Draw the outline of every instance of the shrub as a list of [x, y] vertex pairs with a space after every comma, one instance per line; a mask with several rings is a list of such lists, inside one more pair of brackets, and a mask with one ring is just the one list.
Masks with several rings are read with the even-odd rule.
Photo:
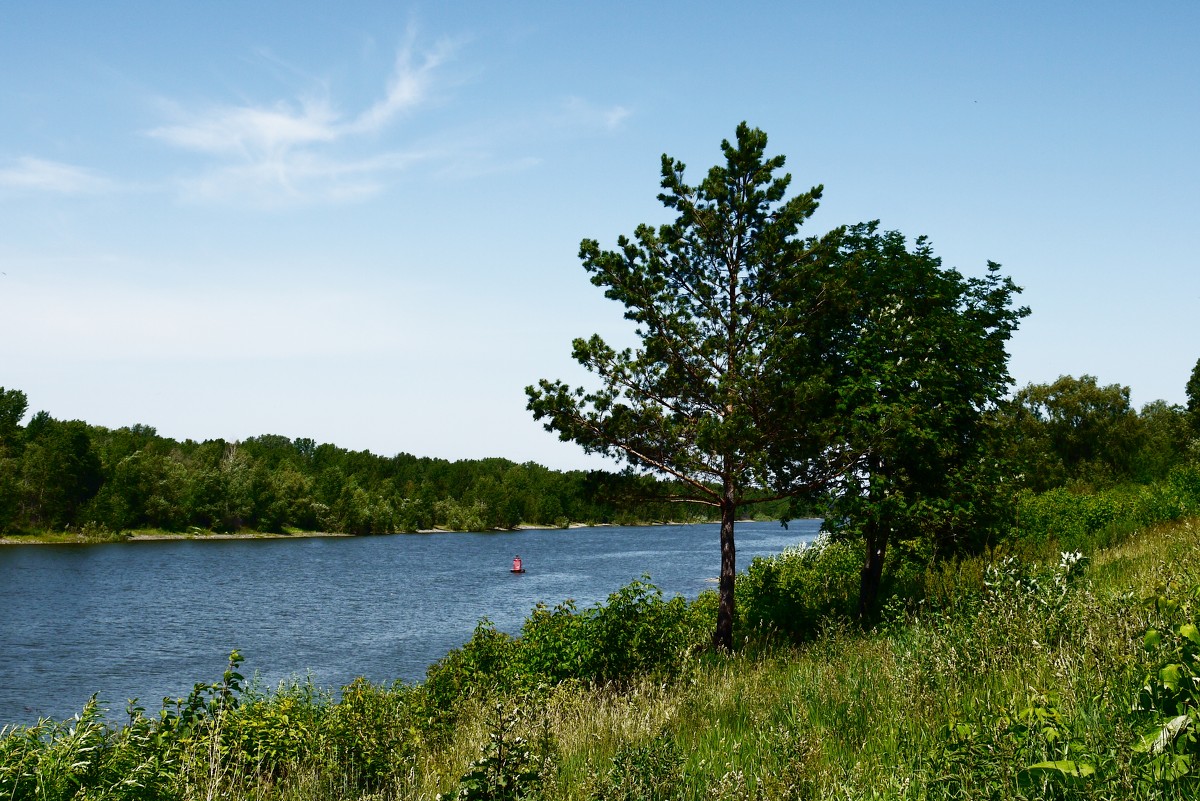
[[584, 627], [585, 635], [590, 645], [591, 657], [582, 678], [603, 683], [628, 681], [638, 675], [653, 674], [665, 677], [674, 676], [681, 666], [680, 657], [697, 639], [692, 619], [687, 615], [687, 601], [680, 596], [664, 602], [661, 590], [646, 582], [636, 580], [609, 596], [607, 603], [589, 610]]
[[652, 674], [665, 678], [676, 676], [682, 665], [681, 655], [702, 640], [709, 620], [705, 620], [680, 596], [665, 601], [661, 590], [646, 581], [635, 580], [608, 597], [607, 602], [578, 613], [571, 600], [550, 609], [540, 604], [527, 619], [515, 653], [526, 683], [555, 682], [569, 677], [600, 683], [623, 683], [639, 675]]
[[1127, 538], [1134, 530], [1176, 520], [1200, 511], [1200, 465], [1191, 464], [1174, 467], [1166, 479], [1151, 484], [1117, 487], [1094, 493], [1082, 493], [1066, 488], [1058, 488], [1040, 494], [1024, 491], [1017, 496], [1017, 523], [1010, 537], [1014, 540], [1041, 545], [1051, 545], [1070, 550], [1091, 550], [1112, 545]]
[[777, 556], [756, 558], [737, 584], [737, 602], [744, 625], [779, 632], [797, 641], [813, 638], [822, 624], [851, 618], [855, 614], [862, 557], [851, 543], [834, 541], [822, 536], [812, 544], [787, 550]]
[[592, 801], [641, 801], [645, 799], [667, 799], [679, 797], [683, 782], [683, 770], [684, 758], [678, 746], [666, 731], [645, 743], [633, 743], [622, 746], [612, 758], [610, 768], [606, 776], [601, 778], [591, 796]]
[[429, 719], [424, 714], [424, 692], [419, 688], [397, 685], [390, 687], [376, 686], [361, 677], [342, 688], [341, 699], [330, 708], [324, 721], [323, 740], [326, 750], [327, 768], [334, 777], [361, 792], [370, 792], [380, 789], [403, 763], [414, 764], [413, 756], [421, 744], [422, 733], [434, 735], [425, 728]]
[[507, 711], [503, 704], [496, 704], [487, 722], [488, 736], [481, 755], [468, 766], [467, 772], [459, 781], [455, 799], [462, 801], [515, 801], [539, 797], [540, 787], [554, 769], [554, 742], [547, 731], [533, 748], [518, 731], [522, 719], [518, 709]]
[[512, 637], [497, 630], [490, 620], [483, 618], [477, 625], [470, 640], [460, 648], [454, 649], [427, 669], [425, 687], [429, 704], [436, 710], [451, 712], [461, 701], [474, 694], [486, 697], [498, 691], [507, 690], [513, 686], [512, 670], [517, 647]]
[[1196, 626], [1200, 618], [1200, 584], [1196, 584], [1180, 601], [1169, 594], [1160, 594], [1151, 599], [1158, 619], [1157, 624], [1146, 632], [1143, 643], [1151, 662], [1132, 707], [1141, 724], [1142, 740], [1134, 749], [1143, 757], [1142, 768], [1154, 783], [1173, 783], [1194, 790], [1200, 789], [1200, 629]]

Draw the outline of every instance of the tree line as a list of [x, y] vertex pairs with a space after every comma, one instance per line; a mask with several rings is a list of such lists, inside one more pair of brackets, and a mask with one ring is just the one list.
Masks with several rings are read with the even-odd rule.
[[[601, 471], [560, 471], [501, 458], [455, 461], [401, 454], [389, 457], [272, 434], [242, 440], [179, 441], [158, 435], [153, 427], [139, 424], [115, 429], [55, 418], [41, 410], [22, 425], [29, 405], [22, 390], [0, 388], [0, 532], [102, 527], [113, 532], [141, 529], [281, 532], [294, 529], [359, 534], [403, 532], [440, 528], [475, 531], [511, 528], [521, 524], [563, 526], [572, 523], [619, 523], [703, 519], [705, 511], [665, 500], [679, 488], [654, 478]], [[1089, 374], [1023, 387], [991, 412], [991, 464], [1004, 466], [998, 508], [989, 529], [975, 529], [972, 537], [981, 542], [1011, 524], [1012, 500], [1019, 491], [1041, 492], [1064, 487], [1081, 492], [1156, 481], [1176, 466], [1200, 459], [1200, 361], [1187, 386], [1187, 407], [1159, 400], [1134, 409], [1127, 385], [1102, 385]], [[829, 492], [799, 513], [831, 516], [847, 500]], [[760, 511], [768, 517], [781, 517], [790, 511], [778, 502]], [[916, 525], [900, 539], [918, 534]]]
[[364, 535], [439, 529], [482, 531], [512, 528], [521, 524], [565, 527], [573, 522], [589, 524], [700, 520], [697, 510], [669, 502], [669, 484], [653, 478], [602, 471], [555, 471], [531, 462], [521, 464], [502, 458], [454, 461], [403, 454], [388, 456], [269, 434], [242, 440], [180, 441], [159, 435], [153, 427], [141, 424], [112, 429], [76, 420], [59, 420], [43, 410], [27, 417], [28, 399], [21, 390], [0, 388], [0, 533], [89, 529], [96, 533], [151, 529], [179, 532], [195, 529], [229, 532], [245, 529], [267, 532], [322, 531]]

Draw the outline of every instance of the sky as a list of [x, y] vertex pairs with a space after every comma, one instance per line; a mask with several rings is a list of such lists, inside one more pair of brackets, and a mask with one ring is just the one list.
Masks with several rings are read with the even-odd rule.
[[669, 220], [657, 198], [661, 154], [679, 157], [697, 183], [741, 120], [764, 130], [800, 189], [823, 184], [825, 197], [807, 232], [875, 219], [885, 228], [928, 237], [944, 265], [974, 276], [999, 261], [1032, 311], [1011, 342], [1010, 370], [1018, 386], [1085, 374], [1130, 387], [1135, 407], [1159, 399], [1178, 404], [1200, 352], [1200, 271], [1194, 238], [1200, 213], [1200, 5], [1193, 1], [1148, 3], [634, 2], [108, 2], [8, 0], [0, 11], [0, 386], [25, 392], [32, 410], [113, 428], [140, 423], [181, 441], [277, 434], [387, 455], [401, 452], [450, 459], [501, 457], [569, 470], [606, 464], [544, 430], [525, 409], [524, 387], [546, 377], [585, 385], [590, 377], [570, 359], [571, 339], [599, 332], [615, 344], [636, 344], [620, 307], [591, 285], [576, 256], [582, 238], [609, 246], [640, 224]]

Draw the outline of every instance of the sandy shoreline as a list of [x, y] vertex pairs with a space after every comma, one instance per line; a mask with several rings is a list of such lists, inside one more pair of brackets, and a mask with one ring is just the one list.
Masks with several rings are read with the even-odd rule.
[[258, 532], [227, 533], [205, 532], [199, 533], [191, 532], [133, 532], [128, 536], [111, 539], [101, 539], [59, 534], [49, 538], [44, 538], [34, 535], [28, 538], [21, 536], [8, 536], [0, 537], [0, 545], [49, 545], [72, 544], [96, 544], [180, 540], [223, 540], [246, 539], [297, 539], [321, 537], [349, 537], [354, 535], [341, 533], [325, 532], [272, 533]]
[[[361, 536], [345, 533], [312, 531], [288, 533], [240, 532], [230, 533], [194, 532], [133, 531], [126, 536], [111, 539], [95, 538], [61, 533], [52, 535], [0, 536], [0, 545], [52, 545], [121, 543], [155, 541], [186, 540], [286, 539], [300, 539], [322, 537], [346, 537]], [[565, 529], [550, 525], [522, 524], [511, 530], [497, 529], [485, 532], [457, 532], [447, 529], [437, 528], [383, 535], [360, 535], [365, 536], [392, 536], [464, 533], [508, 533], [529, 530], [552, 530], [567, 531], [580, 528], [619, 527], [614, 523], [572, 523]], [[639, 526], [658, 526], [691, 525], [683, 522], [667, 521], [632, 524]]]

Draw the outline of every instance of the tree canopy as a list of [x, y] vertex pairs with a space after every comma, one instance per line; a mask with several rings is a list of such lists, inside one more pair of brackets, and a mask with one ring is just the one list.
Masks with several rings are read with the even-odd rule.
[[596, 471], [558, 472], [533, 463], [518, 464], [503, 458], [451, 461], [400, 454], [390, 457], [273, 434], [241, 440], [176, 441], [143, 424], [111, 429], [78, 421], [61, 421], [42, 411], [21, 426], [27, 405], [24, 392], [0, 389], [0, 534], [87, 528], [97, 537], [146, 528], [180, 532], [192, 528], [232, 531], [246, 528], [260, 531], [317, 530], [372, 534], [428, 529], [481, 530], [512, 528], [520, 523], [563, 527], [571, 522], [628, 523], [680, 519], [678, 506], [660, 500], [672, 487], [649, 478]]
[[1187, 411], [1193, 428], [1197, 436], [1200, 436], [1200, 359], [1198, 359], [1186, 385]]
[[743, 123], [737, 127], [736, 142], [722, 141], [724, 163], [713, 167], [696, 187], [684, 182], [685, 165], [666, 155], [662, 157], [660, 202], [677, 217], [659, 228], [640, 224], [632, 237], [619, 236], [616, 249], [605, 250], [593, 239], [582, 240], [579, 255], [593, 283], [625, 307], [625, 317], [637, 324], [638, 349], [614, 350], [599, 335], [573, 341], [573, 357], [600, 381], [591, 391], [544, 379], [527, 389], [530, 411], [562, 439], [625, 461], [631, 468], [663, 473], [681, 483], [678, 500], [715, 507], [721, 513], [720, 601], [714, 643], [725, 650], [732, 646], [735, 563], [734, 524], [739, 507], [762, 499], [793, 495], [818, 487], [846, 465], [829, 457], [834, 444], [825, 421], [834, 405], [827, 363], [812, 357], [828, 343], [821, 335], [822, 298], [804, 290], [826, 284], [827, 253], [835, 249], [839, 231], [820, 239], [801, 239], [799, 229], [817, 208], [821, 186], [786, 199], [791, 177], [775, 174], [784, 166], [784, 156], [766, 157], [767, 135]]
[[861, 462], [831, 489], [826, 528], [839, 535], [863, 539], [866, 548], [859, 602], [860, 618], [869, 612], [879, 588], [887, 546], [893, 538], [918, 542], [921, 550], [960, 551], [995, 529], [1012, 491], [1010, 476], [997, 460], [992, 415], [1010, 387], [1006, 343], [1028, 309], [1012, 305], [1018, 288], [990, 261], [984, 278], [966, 278], [956, 270], [943, 268], [926, 238], [916, 239], [911, 250], [900, 231], [879, 232], [877, 222], [850, 227], [837, 252], [840, 273], [851, 279], [845, 324], [846, 346], [838, 355], [839, 429], [850, 451], [862, 454]]

